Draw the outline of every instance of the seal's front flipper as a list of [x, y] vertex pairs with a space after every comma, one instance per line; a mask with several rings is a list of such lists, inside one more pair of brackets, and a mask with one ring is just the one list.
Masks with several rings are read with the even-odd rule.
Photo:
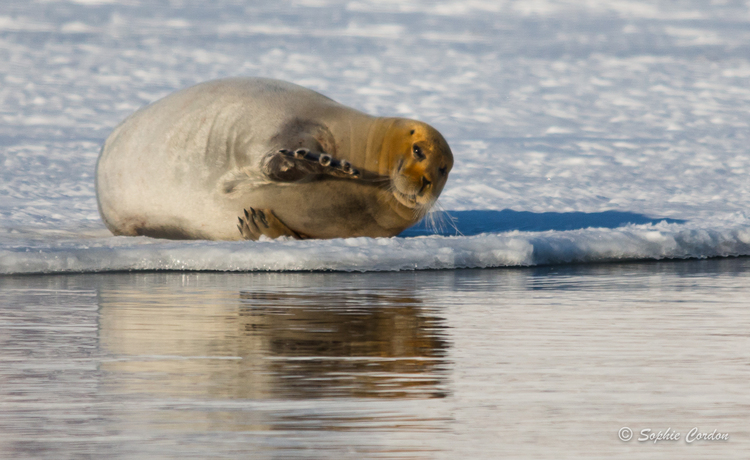
[[301, 148], [294, 151], [283, 149], [270, 155], [263, 165], [263, 170], [266, 175], [273, 180], [287, 182], [298, 181], [313, 175], [329, 175], [334, 177], [359, 179], [362, 174], [346, 160], [338, 160], [325, 153], [313, 152], [307, 149]]
[[250, 212], [244, 209], [244, 215], [238, 218], [239, 221], [238, 228], [243, 238], [257, 241], [261, 235], [274, 239], [283, 236], [287, 236], [296, 239], [303, 239], [303, 236], [292, 230], [279, 220], [270, 209], [261, 210], [250, 208]]

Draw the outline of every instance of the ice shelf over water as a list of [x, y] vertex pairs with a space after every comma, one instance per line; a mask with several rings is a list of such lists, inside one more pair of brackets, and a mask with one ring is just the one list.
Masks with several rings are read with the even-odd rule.
[[[0, 14], [0, 274], [130, 270], [343, 270], [352, 271], [511, 266], [573, 262], [750, 255], [750, 155], [748, 149], [750, 110], [750, 3], [738, 2], [449, 1], [359, 1], [187, 2], [4, 0]], [[438, 128], [451, 144], [457, 161], [439, 203], [447, 213], [442, 229], [421, 225], [395, 238], [316, 241], [184, 242], [110, 236], [99, 219], [94, 189], [94, 169], [100, 145], [111, 129], [132, 111], [171, 92], [205, 80], [239, 75], [279, 78], [301, 84], [368, 113], [419, 118]]]

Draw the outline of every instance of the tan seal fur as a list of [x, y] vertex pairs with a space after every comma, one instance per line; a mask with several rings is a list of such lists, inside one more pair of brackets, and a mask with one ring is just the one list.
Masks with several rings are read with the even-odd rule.
[[452, 151], [440, 133], [425, 123], [408, 119], [373, 117], [340, 104], [316, 92], [283, 81], [255, 78], [235, 78], [208, 82], [174, 93], [140, 110], [123, 121], [106, 140], [97, 164], [96, 181], [98, 208], [106, 225], [115, 235], [141, 235], [179, 239], [231, 240], [286, 236], [297, 238], [378, 237], [393, 236], [421, 220], [434, 203], [444, 186], [453, 163]]

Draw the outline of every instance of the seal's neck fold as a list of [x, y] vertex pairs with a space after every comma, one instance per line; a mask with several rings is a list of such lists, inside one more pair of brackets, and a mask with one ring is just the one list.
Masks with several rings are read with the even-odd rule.
[[369, 130], [366, 149], [367, 169], [375, 172], [383, 176], [389, 176], [395, 165], [391, 148], [387, 141], [388, 137], [387, 134], [389, 130], [396, 122], [399, 118], [377, 118], [372, 124]]

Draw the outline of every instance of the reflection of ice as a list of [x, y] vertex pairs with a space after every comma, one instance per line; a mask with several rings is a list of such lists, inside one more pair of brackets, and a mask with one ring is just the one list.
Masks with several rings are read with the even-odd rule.
[[[741, 438], [747, 430], [747, 305], [750, 258], [726, 258], [685, 262], [549, 266], [526, 269], [432, 271], [352, 274], [330, 273], [141, 273], [100, 275], [0, 277], [0, 457], [23, 458], [119, 458], [376, 458], [435, 459], [558, 458], [561, 450], [581, 457], [632, 458], [615, 437], [627, 419], [662, 429], [704, 420], [736, 436], [727, 443], [708, 446], [717, 458], [746, 458]], [[592, 444], [571, 439], [610, 439], [592, 452]]]

